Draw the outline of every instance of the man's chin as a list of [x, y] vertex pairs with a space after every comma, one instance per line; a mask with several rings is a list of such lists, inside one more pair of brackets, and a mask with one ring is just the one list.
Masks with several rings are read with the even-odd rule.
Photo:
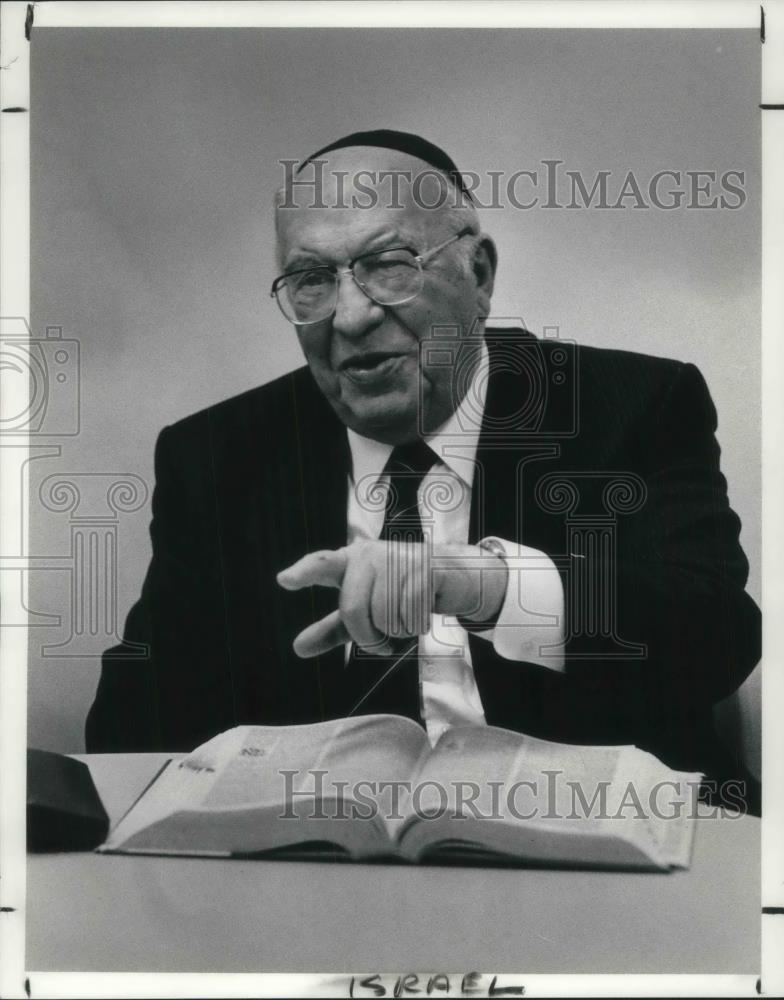
[[393, 393], [372, 399], [344, 400], [339, 414], [344, 423], [357, 433], [369, 438], [387, 443], [396, 444], [412, 439], [419, 434], [418, 407], [416, 401], [412, 402], [409, 398], [394, 398]]

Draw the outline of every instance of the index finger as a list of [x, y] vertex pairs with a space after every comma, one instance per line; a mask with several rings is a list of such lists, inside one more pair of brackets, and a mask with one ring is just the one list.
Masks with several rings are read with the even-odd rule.
[[286, 590], [298, 590], [304, 587], [318, 585], [340, 588], [345, 573], [347, 562], [346, 547], [335, 550], [321, 550], [313, 553], [309, 553], [277, 575], [277, 582]]

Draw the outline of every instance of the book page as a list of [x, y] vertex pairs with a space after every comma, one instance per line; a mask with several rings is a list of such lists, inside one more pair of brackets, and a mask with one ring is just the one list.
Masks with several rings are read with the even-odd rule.
[[453, 851], [462, 853], [494, 850], [524, 859], [666, 869], [688, 866], [694, 826], [687, 818], [688, 781], [699, 781], [699, 775], [674, 773], [653, 756], [632, 746], [601, 746], [560, 744], [493, 727], [470, 727], [446, 731], [420, 770], [406, 820], [399, 832], [402, 852], [411, 858], [429, 845], [450, 845]]
[[[634, 813], [634, 826], [639, 827], [644, 824], [647, 828], [644, 834], [655, 839], [660, 860], [672, 867], [688, 868], [692, 849], [696, 818], [693, 808], [697, 789], [704, 775], [694, 772], [674, 772], [650, 753], [630, 747], [625, 749], [619, 765], [616, 781], [619, 790], [624, 790], [625, 811]], [[632, 801], [629, 789], [636, 789], [637, 801]]]
[[[333, 739], [322, 744], [313, 763], [293, 779], [293, 793], [297, 798], [318, 792], [322, 800], [332, 802], [334, 813], [340, 820], [348, 817], [355, 823], [371, 818], [382, 821], [391, 838], [404, 815], [411, 781], [430, 752], [430, 746], [423, 728], [411, 720], [396, 716], [376, 715], [341, 720]], [[307, 805], [307, 798], [302, 798], [303, 805]]]
[[613, 781], [624, 746], [587, 746], [553, 743], [501, 728], [476, 726], [452, 729], [444, 733], [419, 773], [419, 783], [433, 782], [433, 788], [421, 793], [421, 801], [435, 804], [438, 798], [444, 799], [440, 787], [446, 790], [449, 803], [468, 816], [494, 818], [520, 819], [534, 813], [545, 821], [574, 815], [573, 801], [581, 804], [583, 795], [589, 804], [594, 796]]
[[192, 809], [196, 803], [200, 802], [215, 780], [214, 772], [206, 769], [199, 770], [179, 769], [177, 761], [169, 761], [150, 786], [111, 830], [104, 844], [97, 848], [98, 852], [114, 850], [142, 830], [182, 809]]
[[110, 832], [106, 842], [97, 850], [113, 850], [142, 830], [180, 811], [198, 809], [215, 786], [221, 772], [226, 769], [233, 757], [239, 753], [248, 727], [237, 727], [214, 737], [184, 757], [169, 762]]
[[428, 744], [424, 732], [414, 721], [394, 716], [377, 715], [331, 721], [307, 726], [246, 727], [242, 744], [229, 761], [202, 804], [209, 808], [223, 808], [253, 803], [282, 803], [289, 789], [302, 793], [313, 791], [329, 798], [335, 795], [349, 796], [359, 782], [408, 778]]
[[299, 726], [240, 726], [222, 733], [170, 765], [112, 831], [104, 848], [113, 850], [145, 828], [181, 811], [226, 813], [274, 807], [279, 811], [293, 804], [312, 814], [315, 803], [337, 797], [349, 800], [360, 781], [400, 781], [408, 778], [429, 746], [423, 729], [412, 721], [400, 717], [377, 715]]

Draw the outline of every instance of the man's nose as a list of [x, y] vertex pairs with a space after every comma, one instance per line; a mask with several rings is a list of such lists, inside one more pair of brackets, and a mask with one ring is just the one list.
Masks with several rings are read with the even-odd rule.
[[337, 299], [332, 324], [335, 331], [349, 337], [358, 337], [378, 325], [384, 318], [384, 308], [368, 297], [358, 285], [350, 272], [343, 272], [338, 276]]

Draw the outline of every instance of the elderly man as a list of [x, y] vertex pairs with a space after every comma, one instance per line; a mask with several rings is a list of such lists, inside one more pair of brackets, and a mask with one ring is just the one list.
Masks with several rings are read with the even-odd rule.
[[486, 328], [497, 261], [495, 245], [480, 229], [470, 194], [450, 157], [433, 145], [407, 133], [379, 131], [351, 135], [313, 154], [289, 177], [275, 204], [280, 273], [272, 290], [301, 345], [308, 366], [164, 429], [158, 441], [152, 527], [153, 557], [139, 601], [130, 612], [123, 645], [108, 651], [86, 731], [89, 750], [188, 749], [235, 723], [302, 723], [374, 711], [405, 714], [421, 722], [433, 742], [448, 726], [492, 724], [566, 742], [635, 742], [674, 766], [724, 778], [741, 774], [712, 736], [711, 706], [738, 687], [760, 657], [759, 611], [744, 591], [747, 568], [718, 462], [715, 411], [700, 373], [690, 364], [539, 339], [516, 328]]

